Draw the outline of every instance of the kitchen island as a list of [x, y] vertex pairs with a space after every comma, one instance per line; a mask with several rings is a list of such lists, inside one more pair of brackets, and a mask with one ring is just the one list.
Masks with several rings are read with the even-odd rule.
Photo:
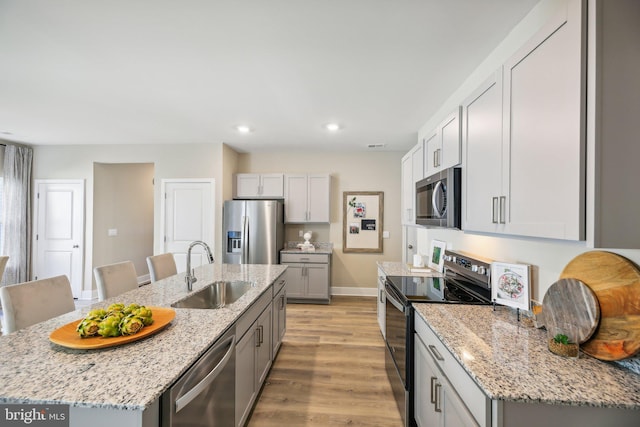
[[[0, 403], [57, 404], [70, 404], [70, 426], [110, 426], [116, 424], [126, 426], [159, 426], [160, 397], [261, 295], [268, 291], [285, 270], [287, 266], [273, 265], [218, 265], [210, 264], [195, 268], [196, 281], [191, 292], [187, 291], [183, 273], [158, 281], [118, 296], [15, 332], [0, 338]], [[52, 331], [70, 322], [83, 318], [90, 309], [98, 307], [106, 308], [110, 303], [121, 302], [125, 304], [136, 303], [148, 306], [167, 307], [217, 280], [244, 280], [256, 284], [249, 291], [233, 303], [219, 309], [204, 310], [175, 308], [176, 317], [166, 328], [154, 335], [126, 345], [95, 350], [73, 350], [51, 343], [48, 336]]]
[[[455, 386], [458, 379], [466, 385], [460, 393], [464, 394], [471, 388], [478, 387], [483, 397], [479, 403], [466, 399], [465, 404], [473, 414], [482, 413], [476, 420], [482, 425], [540, 425], [638, 425], [640, 418], [640, 375], [613, 363], [601, 361], [583, 354], [578, 359], [561, 357], [551, 353], [547, 348], [545, 331], [537, 329], [524, 320], [517, 323], [515, 312], [507, 307], [498, 307], [470, 305], [415, 304], [416, 331], [434, 335], [435, 345], [445, 357], [452, 356], [453, 360], [443, 362], [445, 378]], [[421, 406], [426, 409], [430, 405], [428, 401]], [[464, 371], [454, 372], [461, 366]], [[463, 382], [469, 377], [473, 382]]]

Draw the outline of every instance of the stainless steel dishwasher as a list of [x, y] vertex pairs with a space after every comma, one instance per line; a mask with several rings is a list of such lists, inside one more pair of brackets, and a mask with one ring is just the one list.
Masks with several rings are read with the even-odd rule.
[[182, 426], [187, 427], [208, 427], [235, 426], [235, 349], [236, 341], [235, 326], [230, 329], [207, 350], [188, 371], [183, 374], [162, 396], [162, 427], [168, 427]]

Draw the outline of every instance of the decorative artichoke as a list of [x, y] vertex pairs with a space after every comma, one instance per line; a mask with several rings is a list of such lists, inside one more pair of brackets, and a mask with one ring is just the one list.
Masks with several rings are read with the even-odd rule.
[[93, 319], [102, 320], [107, 314], [105, 310], [103, 309], [92, 309], [85, 317], [85, 319]]
[[76, 330], [82, 338], [94, 336], [98, 334], [99, 328], [100, 323], [102, 319], [90, 318], [85, 318], [78, 324]]
[[125, 309], [125, 305], [121, 303], [116, 303], [112, 304], [106, 309], [107, 315], [110, 315], [117, 312], [123, 312]]
[[144, 326], [148, 326], [152, 324], [154, 321], [152, 317], [152, 311], [144, 306], [140, 306], [138, 309], [133, 312], [134, 315], [142, 319]]
[[130, 314], [124, 317], [123, 317], [119, 324], [119, 328], [122, 335], [132, 335], [138, 333], [144, 326], [143, 320], [139, 317], [134, 314]]
[[129, 305], [123, 310], [123, 311], [125, 315], [128, 315], [133, 313], [142, 306], [139, 305], [134, 303], [133, 303]]
[[121, 335], [119, 327], [120, 322], [123, 316], [115, 314], [117, 315], [110, 315], [104, 318], [99, 324], [98, 334], [104, 337], [116, 337]]

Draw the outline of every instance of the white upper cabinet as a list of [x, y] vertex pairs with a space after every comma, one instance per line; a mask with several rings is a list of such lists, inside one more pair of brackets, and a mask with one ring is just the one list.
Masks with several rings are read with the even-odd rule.
[[584, 80], [585, 60], [581, 1], [570, 1], [565, 9], [543, 28], [504, 64], [503, 121], [503, 194], [506, 198], [499, 216], [507, 233], [528, 236], [574, 240], [584, 239], [585, 235], [585, 197]]
[[415, 225], [415, 213], [414, 209], [415, 199], [415, 183], [423, 178], [423, 149], [422, 144], [418, 144], [402, 158], [401, 165], [402, 180], [401, 201], [401, 219], [403, 225]]
[[424, 177], [430, 176], [444, 169], [461, 164], [461, 136], [460, 107], [459, 107], [439, 124], [436, 130], [423, 139], [424, 157]]
[[235, 174], [235, 186], [234, 197], [239, 199], [246, 198], [284, 198], [284, 174]]
[[516, 235], [571, 240], [585, 239], [585, 204], [584, 73], [584, 50], [581, 2], [571, 0], [565, 9], [535, 35], [504, 64], [503, 68], [494, 75], [463, 103], [463, 126], [465, 161], [464, 174], [465, 220], [464, 229], [470, 231], [495, 232]]
[[330, 223], [330, 174], [285, 174], [285, 223]]
[[463, 183], [462, 190], [466, 207], [463, 211], [463, 230], [489, 232], [497, 232], [500, 228], [498, 213], [500, 198], [503, 194], [502, 183], [502, 74], [500, 69], [468, 98], [463, 103], [463, 124], [462, 128], [464, 153]]

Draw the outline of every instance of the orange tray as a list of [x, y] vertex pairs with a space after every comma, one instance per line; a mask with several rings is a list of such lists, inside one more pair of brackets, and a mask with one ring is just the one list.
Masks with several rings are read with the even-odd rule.
[[80, 337], [76, 331], [76, 327], [83, 319], [71, 322], [53, 331], [49, 337], [50, 341], [54, 343], [68, 348], [77, 349], [99, 349], [121, 345], [139, 340], [158, 332], [167, 326], [175, 318], [175, 312], [173, 309], [161, 307], [146, 307], [151, 310], [154, 321], [153, 325], [145, 326], [138, 334], [116, 337], [110, 337], [106, 338], [101, 336], [84, 338]]

